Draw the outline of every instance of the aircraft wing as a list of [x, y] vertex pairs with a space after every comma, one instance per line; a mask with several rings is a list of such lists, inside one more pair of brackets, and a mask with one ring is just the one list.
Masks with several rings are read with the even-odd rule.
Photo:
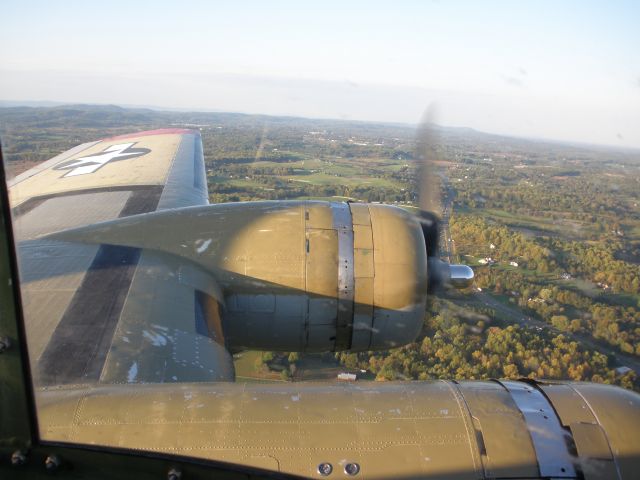
[[39, 385], [103, 382], [107, 383], [233, 380], [233, 360], [225, 348], [219, 323], [219, 290], [212, 279], [197, 268], [163, 255], [136, 248], [112, 245], [89, 245], [42, 238], [50, 233], [158, 210], [209, 204], [200, 132], [183, 129], [162, 129], [109, 138], [80, 145], [14, 178], [9, 185], [19, 257], [22, 292], [33, 372]]

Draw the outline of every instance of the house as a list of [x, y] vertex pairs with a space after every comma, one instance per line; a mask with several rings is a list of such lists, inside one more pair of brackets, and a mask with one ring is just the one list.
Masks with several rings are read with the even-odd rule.
[[494, 249], [496, 248], [495, 244], [491, 243], [490, 245], [490, 249]]
[[336, 378], [340, 381], [356, 381], [357, 377], [356, 374], [347, 373], [343, 372], [344, 373], [339, 373]]
[[517, 262], [513, 261], [510, 261], [509, 264], [510, 266], [517, 267], [519, 266]]

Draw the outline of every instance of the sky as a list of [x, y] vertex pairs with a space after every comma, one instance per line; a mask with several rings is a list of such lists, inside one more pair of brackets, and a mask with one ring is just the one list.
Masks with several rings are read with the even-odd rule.
[[439, 123], [510, 135], [640, 148], [640, 1], [399, 1], [233, 1], [114, 1], [102, 2], [4, 1], [0, 23], [0, 100], [110, 104], [395, 122], [417, 123], [430, 102], [438, 103]]

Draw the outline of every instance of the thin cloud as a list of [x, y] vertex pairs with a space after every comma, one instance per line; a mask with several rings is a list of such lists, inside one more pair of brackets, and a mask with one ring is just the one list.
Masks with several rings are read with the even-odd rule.
[[525, 78], [527, 75], [527, 71], [524, 67], [516, 65], [507, 66], [508, 74], [502, 74], [501, 77], [505, 82], [509, 86], [517, 88], [525, 88]]
[[519, 88], [523, 88], [525, 87], [524, 82], [520, 79], [515, 77], [503, 75], [502, 77], [503, 79], [508, 85]]

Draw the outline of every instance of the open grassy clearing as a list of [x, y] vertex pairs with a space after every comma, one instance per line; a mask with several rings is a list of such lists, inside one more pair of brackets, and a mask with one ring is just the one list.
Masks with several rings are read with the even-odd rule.
[[586, 223], [573, 221], [555, 220], [546, 218], [516, 214], [502, 210], [492, 209], [468, 209], [468, 213], [479, 214], [497, 223], [503, 224], [526, 235], [535, 236], [540, 235], [569, 237], [574, 238], [580, 238], [585, 236], [594, 232], [591, 226]]
[[[311, 354], [302, 355], [296, 363], [296, 370], [293, 377], [294, 381], [336, 381], [338, 374], [343, 372], [356, 373], [359, 380], [374, 380], [375, 376], [368, 372], [362, 372], [358, 370], [350, 369], [343, 366], [331, 355]], [[246, 382], [284, 382], [278, 369], [270, 370], [264, 368], [259, 371], [255, 368], [256, 361], [262, 354], [262, 352], [256, 351], [246, 351], [234, 355], [234, 365], [237, 379]]]
[[234, 366], [236, 375], [236, 379], [249, 382], [283, 382], [278, 372], [258, 372], [255, 367], [255, 362], [262, 353], [258, 351], [246, 351], [234, 355]]

